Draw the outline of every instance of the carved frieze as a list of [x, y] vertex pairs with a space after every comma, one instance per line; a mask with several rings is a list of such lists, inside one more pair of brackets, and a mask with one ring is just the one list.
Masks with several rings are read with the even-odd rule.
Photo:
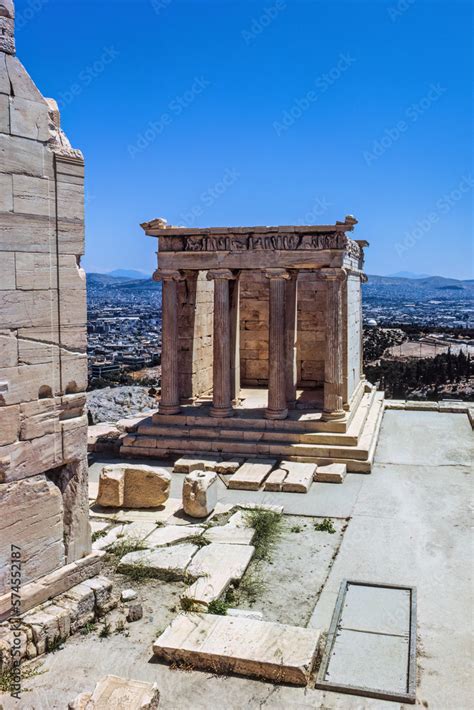
[[160, 251], [212, 252], [221, 251], [230, 252], [255, 251], [289, 251], [320, 250], [342, 250], [357, 258], [361, 257], [361, 249], [357, 243], [346, 237], [343, 232], [334, 232], [307, 234], [288, 233], [237, 235], [206, 235], [179, 237], [160, 237]]

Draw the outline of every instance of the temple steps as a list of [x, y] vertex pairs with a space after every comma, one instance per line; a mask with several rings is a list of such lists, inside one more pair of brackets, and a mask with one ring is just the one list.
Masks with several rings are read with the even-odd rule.
[[[297, 432], [262, 427], [262, 420], [256, 420], [256, 425], [253, 429], [246, 419], [246, 428], [222, 429], [207, 418], [205, 427], [183, 426], [175, 422], [173, 426], [164, 423], [159, 425], [146, 423], [139, 426], [137, 432], [125, 437], [120, 451], [121, 455], [163, 458], [173, 455], [207, 454], [211, 456], [222, 455], [238, 455], [252, 457], [282, 457], [295, 461], [321, 463], [346, 463], [348, 471], [366, 473], [370, 472], [384, 407], [384, 395], [374, 390], [364, 394], [346, 434], [323, 432]], [[278, 425], [282, 422], [271, 422]]]

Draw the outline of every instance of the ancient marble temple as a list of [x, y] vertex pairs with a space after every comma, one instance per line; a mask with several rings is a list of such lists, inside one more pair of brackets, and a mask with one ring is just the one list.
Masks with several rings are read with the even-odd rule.
[[81, 152], [73, 149], [60, 128], [58, 107], [52, 99], [44, 99], [15, 54], [14, 11], [12, 0], [0, 0], [0, 619], [11, 615], [11, 549], [20, 550], [22, 595], [21, 608], [13, 611], [23, 612], [97, 572], [97, 558], [92, 553], [88, 513], [85, 394], [87, 384], [85, 275], [79, 266], [84, 247], [84, 164]]
[[122, 454], [153, 456], [201, 451], [223, 455], [280, 456], [324, 463], [344, 461], [350, 470], [369, 470], [381, 415], [381, 400], [364, 378], [362, 367], [361, 283], [365, 278], [363, 270], [363, 250], [368, 242], [349, 238], [358, 221], [351, 216], [333, 225], [190, 229], [170, 226], [161, 218], [142, 225], [147, 235], [158, 238], [158, 268], [154, 277], [162, 282], [162, 390], [159, 411], [123, 441]]

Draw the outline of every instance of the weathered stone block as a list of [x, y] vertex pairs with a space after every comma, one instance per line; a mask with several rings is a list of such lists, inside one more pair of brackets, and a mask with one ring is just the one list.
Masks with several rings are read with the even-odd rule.
[[56, 467], [62, 463], [62, 443], [60, 434], [50, 434], [28, 441], [20, 441], [0, 448], [0, 483], [6, 483], [34, 476]]
[[20, 410], [19, 406], [12, 406], [8, 407], [0, 407], [0, 446], [5, 446], [11, 444], [17, 440], [19, 434], [20, 424]]
[[0, 519], [0, 594], [6, 593], [9, 588], [9, 574], [12, 542], [21, 546], [23, 585], [64, 565], [65, 557], [63, 539], [63, 510], [61, 492], [55, 485], [41, 476], [34, 478], [7, 484], [0, 484], [0, 508], [2, 512]]
[[99, 480], [99, 491], [97, 499], [97, 505], [104, 507], [122, 507], [124, 499], [125, 473], [124, 467], [107, 467], [102, 470]]
[[12, 135], [24, 137], [39, 141], [48, 141], [50, 137], [48, 113], [46, 103], [42, 101], [26, 99], [19, 96], [12, 96], [10, 104], [10, 129]]
[[3, 368], [17, 367], [18, 363], [18, 347], [17, 343], [16, 332], [12, 330], [0, 330], [0, 361], [2, 365], [0, 369], [0, 381], [3, 380]]
[[[15, 254], [11, 252], [9, 253], [2, 254], [0, 261], [0, 291], [7, 291], [15, 289]], [[0, 313], [0, 322], [4, 321]], [[1, 181], [0, 183], [0, 189], [1, 187]]]
[[125, 476], [124, 497], [123, 506], [131, 508], [148, 508], [159, 507], [168, 500], [170, 491], [171, 476], [165, 469], [161, 468], [135, 465], [135, 466], [125, 466]]
[[187, 474], [183, 483], [183, 507], [186, 514], [192, 517], [201, 518], [207, 517], [214, 509], [217, 503], [217, 476], [215, 472], [198, 470]]
[[154, 710], [158, 709], [160, 695], [156, 685], [140, 681], [121, 678], [109, 675], [97, 683], [93, 693], [82, 693], [68, 706], [69, 710], [108, 710], [112, 708], [132, 708], [136, 710]]

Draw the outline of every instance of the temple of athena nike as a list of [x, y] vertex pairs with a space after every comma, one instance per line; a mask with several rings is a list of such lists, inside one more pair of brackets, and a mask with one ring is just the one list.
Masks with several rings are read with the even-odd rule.
[[162, 390], [159, 411], [123, 441], [120, 454], [156, 457], [198, 452], [223, 455], [282, 456], [290, 460], [346, 464], [349, 471], [369, 472], [383, 408], [383, 398], [365, 381], [362, 368], [361, 282], [366, 278], [363, 271], [365, 241], [349, 237], [358, 221], [351, 215], [333, 225], [190, 229], [170, 226], [160, 218], [142, 225], [147, 235], [158, 239], [158, 268], [154, 277], [162, 282]]

